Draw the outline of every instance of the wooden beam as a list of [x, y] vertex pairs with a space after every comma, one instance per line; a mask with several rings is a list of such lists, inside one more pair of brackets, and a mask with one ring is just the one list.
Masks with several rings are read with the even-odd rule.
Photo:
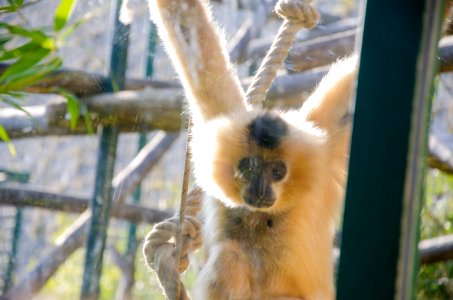
[[[20, 188], [8, 187], [0, 187], [0, 206], [5, 205], [9, 205], [17, 207], [32, 207], [44, 209], [53, 210], [70, 213], [83, 213], [88, 207], [89, 199], [85, 198], [59, 194], [42, 191], [34, 190], [21, 186]], [[159, 222], [173, 215], [173, 211], [166, 211], [150, 208], [140, 205], [115, 203], [112, 209], [112, 216], [116, 218], [123, 219], [133, 223], [142, 223], [144, 222], [152, 224]]]
[[446, 235], [430, 239], [424, 240], [419, 243], [420, 261], [423, 264], [431, 264], [444, 261], [451, 260], [453, 259], [453, 235]]

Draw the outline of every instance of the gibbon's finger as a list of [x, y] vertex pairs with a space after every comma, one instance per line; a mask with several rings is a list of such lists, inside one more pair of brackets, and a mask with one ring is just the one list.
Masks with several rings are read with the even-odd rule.
[[[194, 251], [200, 248], [203, 242], [203, 236], [201, 227], [200, 228], [201, 229], [197, 230], [197, 234], [195, 236], [191, 237], [192, 239], [193, 244], [192, 245], [192, 251]], [[200, 222], [200, 226], [203, 226], [202, 225]]]
[[190, 192], [188, 195], [187, 200], [187, 204], [185, 212], [186, 217], [187, 216], [196, 216], [199, 211], [200, 211], [201, 207], [201, 205], [204, 194], [201, 188], [197, 186], [195, 186]]
[[[200, 240], [201, 239], [194, 239], [190, 237], [186, 236], [183, 240], [182, 246], [181, 249], [180, 258], [181, 260], [186, 259], [188, 260], [189, 258], [189, 254], [193, 253], [195, 250], [199, 249], [201, 245]], [[180, 269], [181, 267], [181, 263], [183, 262], [180, 262]]]
[[202, 246], [203, 242], [203, 237], [201, 233], [201, 231], [193, 240], [192, 251], [194, 251], [198, 249]]
[[188, 254], [180, 257], [178, 271], [180, 273], [184, 273], [182, 272], [186, 271], [189, 266], [190, 262]]
[[188, 216], [185, 216], [184, 221], [182, 227], [182, 232], [184, 236], [189, 236], [193, 238], [194, 237], [201, 231], [201, 224], [196, 218]]
[[202, 243], [202, 236], [201, 232], [194, 237], [187, 236], [189, 235], [184, 236], [183, 241], [181, 252], [181, 256], [183, 256], [192, 252], [193, 252], [201, 247]]

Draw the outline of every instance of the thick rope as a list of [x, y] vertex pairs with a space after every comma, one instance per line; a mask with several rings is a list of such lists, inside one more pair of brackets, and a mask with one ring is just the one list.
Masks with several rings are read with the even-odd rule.
[[177, 234], [178, 221], [178, 217], [173, 217], [155, 225], [152, 231], [146, 236], [143, 248], [143, 252], [146, 263], [150, 269], [156, 272], [162, 288], [167, 299], [174, 300], [183, 300], [190, 299], [184, 285], [180, 279], [179, 274], [185, 271], [189, 265], [189, 254], [200, 248], [202, 244], [201, 223], [196, 217], [201, 208], [201, 200], [203, 196], [203, 192], [199, 187], [195, 187], [188, 195], [183, 221], [180, 224], [180, 230], [182, 237], [182, 242], [179, 247], [178, 254], [175, 251], [175, 242]]
[[190, 168], [191, 154], [189, 146], [191, 141], [191, 123], [189, 119], [185, 158], [184, 172], [179, 212], [176, 217], [171, 218], [156, 225], [146, 238], [143, 250], [147, 265], [157, 273], [159, 281], [167, 299], [178, 299], [182, 300], [189, 299], [187, 292], [180, 278], [180, 274], [186, 270], [189, 264], [189, 253], [194, 251], [201, 246], [201, 225], [196, 216], [201, 207], [201, 200], [202, 194], [201, 189], [196, 188], [190, 192], [189, 199], [187, 193], [190, 174]]
[[278, 33], [271, 47], [262, 63], [246, 93], [246, 98], [248, 103], [255, 107], [264, 106], [264, 100], [273, 80], [276, 76], [277, 71], [282, 65], [285, 59], [298, 31], [302, 28], [312, 28], [319, 22], [319, 13], [309, 4], [312, 0], [280, 0], [276, 5], [275, 12], [285, 20], [280, 28]]

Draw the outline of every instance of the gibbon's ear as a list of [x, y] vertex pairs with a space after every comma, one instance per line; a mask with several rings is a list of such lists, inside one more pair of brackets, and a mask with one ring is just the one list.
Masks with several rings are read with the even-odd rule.
[[226, 49], [224, 40], [213, 23], [211, 13], [205, 1], [185, 0], [148, 0], [152, 19], [157, 25], [159, 34], [180, 78], [189, 99], [190, 109], [196, 123], [198, 120], [206, 121], [220, 115], [233, 111], [246, 110], [245, 97], [236, 73], [229, 60]]
[[311, 121], [317, 126], [326, 130], [331, 135], [336, 136], [342, 132], [350, 122], [353, 106], [351, 99], [355, 92], [355, 87], [358, 63], [358, 57], [355, 55], [338, 61], [332, 66], [327, 74], [321, 81], [311, 96], [306, 101], [300, 111], [305, 115], [307, 120]]

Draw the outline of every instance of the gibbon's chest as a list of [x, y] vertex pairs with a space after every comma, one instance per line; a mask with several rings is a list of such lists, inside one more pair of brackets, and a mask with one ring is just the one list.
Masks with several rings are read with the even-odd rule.
[[284, 251], [284, 219], [284, 215], [272, 215], [265, 213], [253, 211], [243, 208], [230, 208], [225, 210], [225, 219], [224, 236], [228, 239], [237, 241], [250, 259], [250, 263], [260, 272], [265, 273], [275, 271], [278, 267], [278, 256], [274, 254]]

